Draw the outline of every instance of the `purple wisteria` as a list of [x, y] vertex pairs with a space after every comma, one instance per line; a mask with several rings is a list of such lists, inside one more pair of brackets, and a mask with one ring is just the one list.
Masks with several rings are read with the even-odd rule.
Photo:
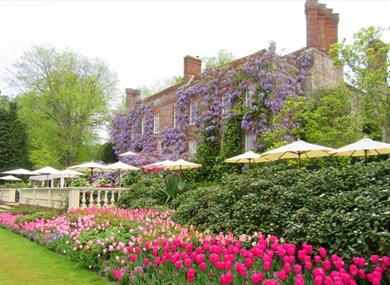
[[[303, 88], [304, 80], [311, 65], [312, 56], [309, 51], [304, 51], [290, 55], [282, 56], [277, 55], [272, 47], [268, 50], [264, 50], [227, 66], [203, 72], [201, 80], [195, 81], [189, 85], [183, 85], [176, 91], [175, 118], [176, 125], [172, 128], [166, 128], [162, 130], [160, 138], [163, 157], [174, 159], [183, 155], [186, 150], [186, 134], [190, 126], [190, 103], [196, 101], [198, 105], [198, 113], [191, 125], [198, 134], [202, 132], [202, 138], [206, 141], [213, 141], [216, 129], [222, 130], [226, 120], [236, 115], [240, 112], [243, 117], [241, 126], [244, 131], [256, 134], [256, 137], [261, 137], [262, 133], [280, 128], [292, 129], [296, 127], [292, 120], [293, 116], [286, 116], [281, 123], [275, 124], [272, 119], [283, 109], [287, 98], [303, 96], [304, 92]], [[111, 137], [117, 154], [128, 150], [141, 151], [145, 153], [157, 153], [157, 139], [153, 134], [153, 115], [151, 106], [145, 105], [142, 101], [138, 101], [126, 114], [117, 113], [112, 123]], [[129, 158], [136, 161], [128, 161], [138, 165], [148, 162], [154, 157], [134, 158]], [[287, 134], [285, 139], [290, 140], [291, 129]], [[141, 131], [141, 123], [142, 119], [144, 123], [144, 132]], [[243, 108], [236, 108], [240, 103]], [[261, 143], [256, 146], [261, 149]]]

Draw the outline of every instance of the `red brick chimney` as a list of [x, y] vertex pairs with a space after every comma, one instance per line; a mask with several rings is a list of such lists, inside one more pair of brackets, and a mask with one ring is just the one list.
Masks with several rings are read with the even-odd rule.
[[136, 89], [128, 88], [125, 89], [126, 97], [126, 108], [129, 109], [134, 106], [136, 102], [140, 97], [140, 90]]
[[330, 46], [338, 41], [338, 28], [339, 16], [337, 13], [333, 13], [333, 10], [326, 8], [326, 5], [318, 2], [318, 0], [306, 0], [305, 8], [307, 29], [307, 47], [313, 47], [326, 54], [330, 53], [329, 52]]
[[194, 79], [199, 79], [201, 76], [201, 59], [197, 57], [193, 57], [193, 56], [188, 55], [184, 57], [184, 79], [187, 83], [194, 75]]

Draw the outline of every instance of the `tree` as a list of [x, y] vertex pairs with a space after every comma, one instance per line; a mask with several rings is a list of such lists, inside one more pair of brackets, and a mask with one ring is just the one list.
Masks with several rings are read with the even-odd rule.
[[232, 53], [225, 50], [226, 49], [221, 49], [218, 53], [218, 55], [217, 56], [209, 57], [203, 57], [202, 59], [203, 65], [205, 69], [211, 69], [216, 68], [229, 63], [235, 59], [235, 57]]
[[334, 58], [335, 65], [347, 65], [346, 73], [348, 81], [361, 92], [356, 92], [356, 100], [360, 102], [361, 108], [365, 122], [369, 122], [370, 125], [376, 125], [381, 127], [382, 131], [382, 140], [386, 142], [390, 142], [390, 101], [389, 72], [390, 68], [389, 59], [390, 44], [381, 40], [382, 34], [382, 29], [371, 27], [362, 29], [353, 36], [354, 40], [352, 44], [347, 44], [345, 39], [340, 43], [336, 44], [332, 47], [331, 54]]
[[[286, 100], [285, 106], [274, 119], [275, 126], [281, 125], [286, 118], [290, 117], [291, 122], [293, 123], [292, 136], [296, 139], [300, 138], [309, 142], [321, 145], [337, 148], [350, 143], [361, 137], [361, 132], [359, 125], [358, 115], [355, 109], [351, 88], [342, 85], [336, 88], [326, 89], [317, 91], [312, 98], [298, 97], [292, 97]], [[276, 127], [273, 131], [265, 133], [262, 139], [267, 148], [276, 146], [277, 142], [282, 141], [289, 129]]]
[[25, 167], [29, 167], [30, 163], [28, 160], [28, 141], [25, 127], [19, 119], [17, 115], [17, 106], [14, 102], [10, 102], [7, 97], [1, 96], [0, 99], [0, 138], [1, 136], [0, 145], [0, 171], [10, 170], [12, 168]]
[[105, 163], [113, 163], [117, 161], [118, 160], [113, 149], [113, 145], [112, 142], [107, 142], [99, 146], [98, 156], [98, 160], [100, 160], [104, 162]]
[[71, 51], [59, 52], [53, 48], [35, 47], [24, 53], [20, 60], [15, 63], [12, 73], [13, 83], [22, 91], [18, 99], [20, 106], [20, 116], [27, 126], [31, 142], [30, 157], [32, 162], [38, 165], [52, 164], [57, 166], [64, 165], [69, 165], [75, 162], [78, 149], [82, 146], [92, 145], [98, 136], [98, 131], [108, 120], [109, 103], [116, 91], [116, 76], [110, 71], [105, 63], [98, 59], [89, 59]]

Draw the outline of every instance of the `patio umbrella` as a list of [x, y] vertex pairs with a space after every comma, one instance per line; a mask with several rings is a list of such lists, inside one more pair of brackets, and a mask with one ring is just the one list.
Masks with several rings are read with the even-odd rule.
[[137, 153], [130, 151], [127, 152], [119, 154], [119, 156], [123, 157], [124, 156], [132, 156], [137, 155]]
[[60, 174], [65, 175], [68, 175], [68, 177], [73, 176], [80, 176], [84, 175], [84, 173], [74, 170], [68, 169], [67, 169], [60, 171], [59, 175]]
[[130, 171], [135, 171], [140, 170], [140, 169], [131, 165], [124, 163], [120, 161], [117, 162], [106, 166], [109, 168], [115, 171], [118, 171], [119, 175], [119, 183], [120, 181], [121, 175], [121, 171], [125, 172]]
[[298, 159], [298, 168], [300, 168], [301, 158], [308, 158], [325, 157], [330, 155], [330, 153], [334, 151], [334, 149], [318, 145], [308, 143], [302, 140], [298, 139], [298, 140], [286, 145], [266, 152], [261, 154], [262, 158], [270, 160], [270, 161], [280, 159]]
[[170, 160], [163, 160], [165, 161], [161, 161], [147, 165], [143, 166], [143, 168], [149, 168], [160, 167], [162, 168], [166, 165], [168, 165], [174, 162]]
[[91, 177], [90, 182], [92, 185], [92, 178], [94, 171], [99, 172], [103, 172], [111, 170], [106, 166], [102, 164], [97, 163], [92, 161], [93, 162], [88, 162], [73, 166], [69, 167], [68, 168], [68, 169], [73, 170], [84, 172], [89, 171], [91, 172]]
[[66, 183], [65, 178], [74, 178], [79, 176], [83, 176], [85, 174], [74, 170], [66, 169], [61, 171], [60, 172], [61, 178], [60, 183], [61, 189], [67, 182]]
[[10, 175], [6, 176], [0, 177], [1, 180], [8, 181], [20, 181], [22, 180], [14, 176]]
[[240, 155], [239, 155], [226, 159], [225, 158], [225, 162], [230, 163], [250, 163], [248, 164], [262, 162], [267, 162], [272, 161], [262, 157], [261, 156], [261, 155], [256, 153], [252, 151], [248, 151], [244, 153]]
[[366, 137], [356, 142], [337, 149], [330, 154], [336, 156], [342, 156], [359, 157], [364, 156], [367, 163], [367, 157], [369, 156], [385, 154], [390, 154], [390, 144], [385, 143], [381, 142], [375, 141], [367, 137]]
[[[49, 166], [47, 166], [42, 168], [41, 168], [34, 171], [33, 172], [37, 174], [46, 175], [47, 177], [47, 181], [49, 181], [49, 175], [56, 174], [60, 174], [60, 171], [56, 169]], [[48, 183], [49, 185], [49, 182]]]
[[198, 164], [183, 160], [184, 159], [179, 159], [179, 160], [171, 162], [168, 162], [163, 165], [159, 166], [165, 169], [178, 170], [180, 170], [198, 168], [202, 166], [201, 164]]
[[1, 172], [5, 174], [20, 175], [27, 175], [31, 176], [36, 174], [35, 172], [21, 168], [19, 169], [17, 169], [3, 172]]

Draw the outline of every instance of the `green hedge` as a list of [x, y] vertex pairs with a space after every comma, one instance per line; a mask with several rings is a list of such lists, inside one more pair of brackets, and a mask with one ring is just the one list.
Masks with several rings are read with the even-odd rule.
[[373, 252], [385, 254], [390, 251], [390, 161], [367, 164], [357, 164], [340, 169], [328, 167], [315, 171], [290, 169], [286, 171], [283, 166], [266, 167], [250, 170], [244, 175], [231, 175], [224, 177], [220, 185], [200, 188], [187, 192], [180, 197], [175, 217], [176, 221], [183, 224], [193, 224], [204, 230], [209, 229], [214, 232], [225, 231], [231, 231], [236, 234], [249, 233], [256, 231], [280, 236], [291, 242], [308, 242], [318, 245], [324, 245], [334, 252], [343, 252], [346, 257], [355, 253], [368, 254]]

